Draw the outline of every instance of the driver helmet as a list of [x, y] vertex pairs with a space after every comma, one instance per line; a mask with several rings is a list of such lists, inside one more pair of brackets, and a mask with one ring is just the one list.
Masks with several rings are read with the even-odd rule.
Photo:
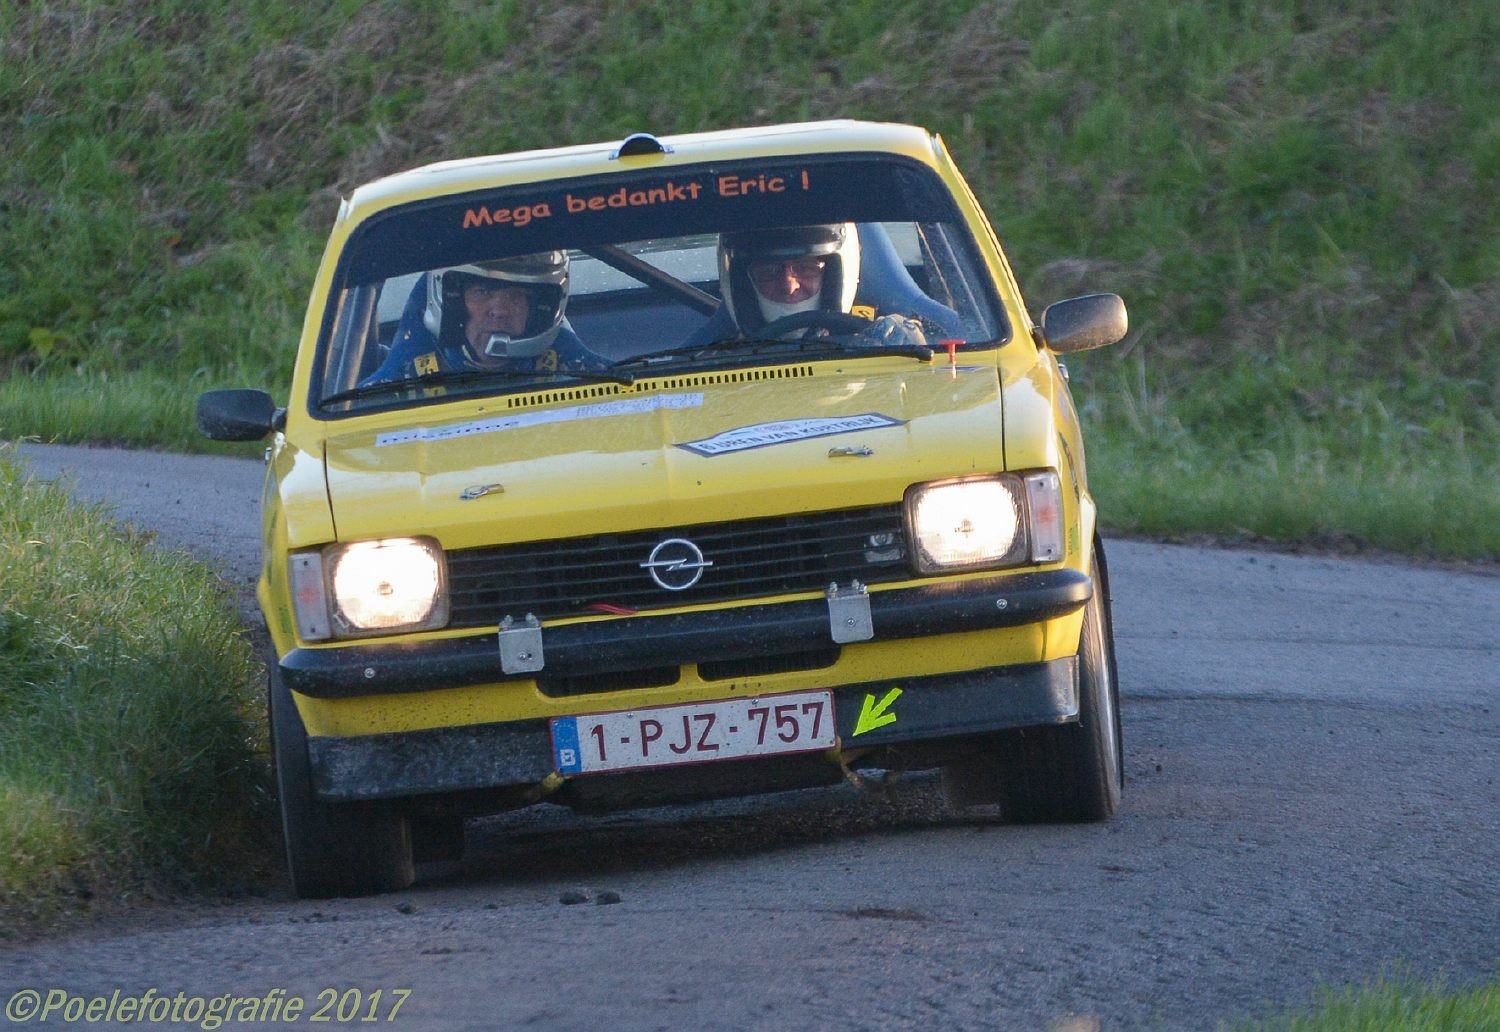
[[[742, 332], [751, 332], [788, 315], [806, 311], [821, 310], [848, 313], [853, 306], [858, 285], [860, 259], [857, 226], [852, 222], [727, 233], [720, 236], [718, 255], [722, 298]], [[753, 284], [749, 270], [758, 261], [788, 261], [802, 258], [822, 259], [824, 263], [820, 291], [807, 298], [793, 302], [780, 302], [763, 297]]]
[[462, 341], [467, 312], [463, 299], [464, 290], [477, 281], [524, 288], [530, 293], [531, 309], [526, 328], [518, 335], [492, 334], [483, 347], [485, 354], [497, 358], [534, 358], [546, 352], [557, 336], [563, 322], [568, 293], [569, 261], [565, 251], [555, 250], [513, 257], [482, 261], [427, 272], [427, 305], [423, 315], [424, 326], [442, 343]]

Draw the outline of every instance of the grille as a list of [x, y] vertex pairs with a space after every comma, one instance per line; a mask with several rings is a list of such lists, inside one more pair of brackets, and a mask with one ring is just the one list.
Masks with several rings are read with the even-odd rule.
[[681, 669], [675, 666], [649, 668], [644, 670], [606, 671], [587, 675], [568, 677], [556, 677], [542, 676], [537, 679], [537, 685], [542, 694], [552, 697], [564, 697], [636, 689], [662, 687], [676, 683], [680, 679]]
[[[830, 581], [875, 583], [908, 578], [902, 513], [899, 504], [875, 507], [484, 548], [451, 551], [447, 555], [452, 627], [494, 626], [503, 616], [533, 613], [543, 619], [600, 612], [599, 605], [639, 610], [745, 599], [826, 588]], [[676, 592], [659, 588], [642, 566], [658, 543], [670, 538], [687, 538], [713, 563], [694, 587]]]
[[741, 677], [760, 676], [794, 671], [824, 669], [833, 666], [840, 659], [841, 651], [837, 644], [823, 649], [778, 655], [750, 657], [739, 659], [698, 662], [697, 669], [700, 677], [706, 680], [726, 680]]

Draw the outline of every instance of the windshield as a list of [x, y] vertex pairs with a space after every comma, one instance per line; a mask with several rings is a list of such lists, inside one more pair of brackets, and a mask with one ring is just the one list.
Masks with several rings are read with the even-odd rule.
[[924, 359], [939, 347], [995, 345], [1010, 336], [973, 242], [942, 181], [926, 166], [893, 157], [846, 156], [674, 168], [502, 189], [409, 205], [370, 219], [353, 235], [341, 258], [337, 289], [321, 342], [311, 401], [322, 415], [432, 402], [459, 394], [530, 390], [589, 380], [630, 381], [696, 369], [781, 363], [822, 355], [895, 354]]

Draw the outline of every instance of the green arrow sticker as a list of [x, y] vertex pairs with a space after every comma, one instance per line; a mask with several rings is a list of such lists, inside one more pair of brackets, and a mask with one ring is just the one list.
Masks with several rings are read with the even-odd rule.
[[898, 721], [897, 713], [886, 711], [902, 693], [902, 688], [892, 688], [877, 705], [875, 695], [866, 695], [854, 730], [851, 738]]

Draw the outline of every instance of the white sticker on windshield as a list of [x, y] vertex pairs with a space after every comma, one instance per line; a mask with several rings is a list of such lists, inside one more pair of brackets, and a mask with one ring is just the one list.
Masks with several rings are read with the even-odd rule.
[[423, 441], [439, 441], [542, 425], [642, 413], [663, 409], [681, 409], [701, 407], [704, 395], [700, 392], [682, 394], [622, 399], [614, 401], [558, 409], [526, 412], [513, 415], [434, 428], [420, 427], [377, 435], [375, 447]]
[[701, 440], [683, 443], [677, 446], [706, 457], [803, 440], [859, 431], [905, 425], [903, 421], [874, 412], [842, 417], [810, 418], [762, 423], [733, 429]]

